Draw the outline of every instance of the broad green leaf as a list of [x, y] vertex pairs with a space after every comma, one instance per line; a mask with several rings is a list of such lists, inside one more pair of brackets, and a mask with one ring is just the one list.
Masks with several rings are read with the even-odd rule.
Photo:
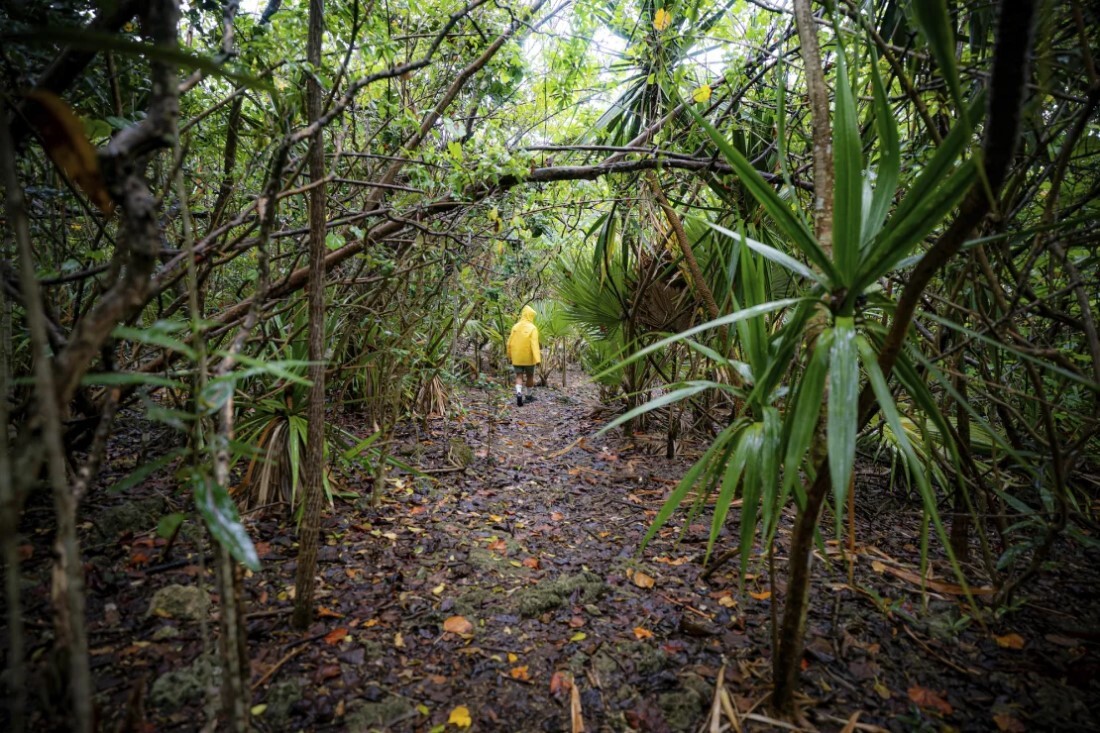
[[800, 469], [805, 455], [810, 446], [821, 411], [821, 406], [833, 337], [833, 332], [829, 330], [820, 334], [806, 369], [798, 383], [798, 388], [793, 407], [788, 413], [785, 430], [785, 440], [786, 446], [783, 469], [783, 490], [780, 500], [780, 505], [785, 502], [792, 488], [801, 484]]
[[863, 215], [863, 161], [857, 111], [848, 72], [843, 44], [838, 42], [837, 49], [835, 118], [833, 129], [833, 157], [835, 176], [833, 251], [835, 263], [841, 285], [848, 287], [856, 280], [861, 240], [861, 231]]
[[879, 157], [875, 177], [871, 204], [861, 237], [863, 246], [868, 244], [881, 229], [894, 198], [900, 169], [900, 146], [897, 121], [890, 106], [889, 99], [878, 68], [878, 59], [872, 46], [870, 64], [872, 72], [872, 84], [874, 96], [875, 126], [878, 136]]
[[236, 504], [229, 496], [225, 488], [208, 476], [196, 472], [192, 474], [192, 485], [197, 507], [213, 537], [231, 552], [233, 557], [247, 568], [256, 571], [260, 569], [259, 558], [254, 546], [238, 515]]
[[[746, 424], [742, 423], [740, 428], [733, 439], [735, 443], [731, 458], [727, 462], [723, 474], [720, 491], [716, 499], [710, 532], [704, 558], [704, 564], [708, 561], [718, 536], [724, 524], [741, 478], [749, 452], [747, 446], [747, 436], [756, 429], [756, 423]], [[748, 549], [742, 546], [741, 551], [743, 556], [751, 555], [751, 545]]]
[[728, 385], [702, 380], [687, 383], [688, 386], [665, 393], [637, 407], [618, 417], [606, 425], [597, 432], [596, 437], [629, 421], [638, 416], [648, 412], [682, 400], [709, 388], [728, 388]]
[[133, 385], [159, 387], [182, 390], [188, 388], [183, 382], [157, 375], [138, 372], [109, 372], [105, 373], [88, 373], [81, 379], [82, 386], [124, 386]]
[[830, 478], [833, 485], [837, 533], [841, 527], [844, 503], [847, 496], [855, 458], [855, 447], [857, 435], [859, 368], [854, 321], [851, 317], [836, 317], [830, 351], [827, 438]]
[[773, 219], [782, 231], [804, 255], [823, 272], [828, 282], [835, 284], [838, 280], [836, 270], [823, 251], [806, 224], [792, 212], [791, 208], [780, 198], [771, 185], [766, 182], [744, 156], [739, 152], [709, 123], [693, 107], [688, 106], [688, 111], [708, 134], [737, 173], [742, 183]]
[[775, 301], [750, 308], [720, 317], [666, 338], [631, 354], [625, 359], [617, 364], [598, 373], [593, 378], [598, 379], [654, 352], [704, 331], [735, 323], [742, 320], [756, 317], [800, 303], [810, 299], [804, 298], [791, 298]]
[[774, 248], [755, 240], [737, 233], [702, 217], [689, 216], [703, 223], [720, 233], [742, 243], [753, 251], [798, 275], [817, 283], [826, 284], [821, 275], [792, 257]]

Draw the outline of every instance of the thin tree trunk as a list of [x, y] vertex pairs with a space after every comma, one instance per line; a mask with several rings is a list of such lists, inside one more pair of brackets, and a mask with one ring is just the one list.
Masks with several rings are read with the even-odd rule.
[[91, 733], [93, 727], [92, 694], [85, 624], [83, 568], [76, 528], [77, 501], [68, 484], [62, 439], [61, 414], [55, 395], [55, 384], [45, 316], [36, 271], [22, 190], [17, 177], [9, 128], [5, 119], [2, 126], [3, 172], [7, 194], [8, 217], [14, 231], [19, 255], [19, 271], [32, 352], [37, 412], [40, 418], [41, 440], [44, 447], [49, 485], [53, 495], [57, 520], [56, 547], [57, 555], [53, 572], [52, 598], [55, 610], [56, 649], [67, 664], [67, 680], [71, 694], [72, 730], [81, 733]]
[[[300, 629], [308, 627], [312, 620], [316, 562], [319, 540], [319, 527], [323, 496], [324, 456], [324, 407], [325, 385], [324, 350], [325, 208], [323, 129], [318, 126], [309, 155], [309, 168], [311, 184], [309, 212], [310, 228], [309, 319], [308, 354], [310, 362], [309, 375], [312, 385], [309, 394], [307, 440], [305, 463], [305, 508], [302, 520], [296, 581], [296, 592], [293, 624]], [[307, 58], [316, 68], [320, 68], [324, 9], [323, 0], [310, 0]], [[310, 73], [307, 77], [307, 115], [312, 123], [321, 116], [322, 92], [316, 76]]]
[[[7, 697], [9, 721], [12, 733], [21, 733], [25, 728], [25, 716], [27, 689], [25, 684], [24, 629], [20, 592], [20, 563], [17, 534], [23, 501], [16, 491], [12, 478], [7, 427], [9, 416], [9, 387], [11, 376], [12, 314], [11, 303], [0, 287], [0, 426], [4, 431], [0, 436], [0, 550], [5, 568], [5, 594], [9, 632]], [[0, 167], [3, 171], [6, 194], [6, 213], [11, 227], [25, 235], [27, 228], [22, 190], [18, 182], [6, 111], [0, 110]], [[4, 260], [12, 259], [6, 238], [2, 246]]]

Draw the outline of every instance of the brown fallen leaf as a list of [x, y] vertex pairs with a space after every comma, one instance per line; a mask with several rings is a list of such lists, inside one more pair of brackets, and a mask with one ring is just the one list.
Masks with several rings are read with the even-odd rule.
[[750, 592], [749, 595], [753, 598], [757, 600], [768, 600], [771, 596], [771, 591], [769, 590], [758, 592]]
[[572, 733], [584, 733], [585, 729], [582, 713], [580, 695], [577, 687], [574, 683], [571, 690], [571, 725]]
[[559, 522], [564, 519], [564, 515], [560, 512], [555, 511], [550, 513], [550, 519], [555, 522]]
[[550, 686], [550, 693], [556, 697], [560, 696], [560, 694], [571, 689], [572, 685], [571, 680], [567, 674], [561, 671], [556, 671], [551, 675]]
[[473, 633], [474, 627], [472, 623], [462, 616], [452, 616], [445, 620], [443, 627], [444, 631], [462, 635]]
[[501, 553], [502, 554], [507, 554], [507, 545], [505, 541], [501, 539], [496, 539], [487, 546], [489, 550]]
[[574, 616], [569, 619], [568, 623], [569, 627], [574, 628], [579, 628], [584, 626], [586, 622], [584, 618], [579, 616]]
[[632, 579], [634, 584], [639, 587], [647, 589], [655, 587], [655, 579], [645, 573], [637, 570], [634, 574]]
[[522, 565], [530, 569], [534, 569], [535, 570], [540, 569], [540, 562], [539, 558], [535, 557], [529, 557], [522, 560]]
[[993, 716], [993, 720], [998, 730], [1004, 733], [1025, 733], [1026, 728], [1022, 722], [1015, 718], [1005, 713], [1001, 713]]
[[920, 707], [935, 710], [945, 715], [950, 715], [953, 710], [952, 706], [938, 693], [918, 685], [913, 685], [908, 690], [908, 696], [911, 701]]
[[994, 639], [998, 646], [1002, 648], [1017, 650], [1023, 649], [1026, 643], [1023, 637], [1017, 633], [1010, 633], [1003, 636], [994, 635]]
[[339, 613], [328, 608], [320, 605], [317, 612], [317, 616], [323, 618], [343, 618], [344, 614]]
[[324, 638], [324, 642], [329, 645], [334, 645], [345, 639], [348, 635], [348, 628], [340, 627], [329, 632]]

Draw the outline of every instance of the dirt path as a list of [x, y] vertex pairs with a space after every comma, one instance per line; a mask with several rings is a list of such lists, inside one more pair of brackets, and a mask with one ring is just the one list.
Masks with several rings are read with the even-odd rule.
[[[296, 554], [293, 529], [279, 516], [249, 521], [264, 567], [246, 580], [256, 728], [265, 731], [322, 730], [460, 731], [469, 718], [469, 731], [570, 731], [578, 714], [588, 731], [696, 731], [707, 720], [720, 670], [740, 723], [748, 730], [773, 730], [759, 707], [770, 677], [770, 588], [759, 556], [754, 557], [742, 592], [731, 563], [704, 579], [699, 562], [710, 526], [707, 511], [686, 528], [680, 512], [640, 556], [636, 550], [656, 511], [693, 456], [666, 461], [660, 436], [592, 436], [606, 418], [588, 386], [566, 390], [539, 388], [537, 402], [517, 408], [506, 390], [472, 390], [462, 397], [468, 411], [457, 419], [429, 421], [426, 434], [409, 427], [398, 456], [431, 472], [426, 477], [392, 476], [379, 510], [362, 500], [340, 505], [324, 519], [317, 621], [305, 634], [288, 628]], [[1095, 726], [1100, 699], [1096, 557], [1069, 558], [1034, 591], [1042, 602], [982, 629], [961, 612], [950, 592], [928, 594], [926, 610], [913, 576], [920, 515], [870, 469], [860, 471], [861, 506], [878, 507], [857, 523], [863, 549], [850, 586], [845, 562], [817, 563], [804, 666], [809, 718], [822, 730], [839, 730], [857, 712], [862, 730], [1080, 730]], [[158, 564], [164, 541], [126, 527], [154, 525], [174, 492], [167, 476], [124, 498], [101, 496], [86, 508], [90, 637], [98, 706], [107, 731], [129, 716], [139, 722], [126, 730], [200, 730], [205, 693], [217, 679], [202, 653], [217, 644], [201, 587], [211, 585], [194, 543], [201, 533], [186, 531], [169, 564]], [[33, 685], [44, 701], [64, 693], [51, 687], [44, 653], [49, 647], [48, 529], [31, 533], [25, 595], [36, 673]], [[783, 596], [785, 526], [777, 546], [778, 595]], [[736, 512], [719, 538], [719, 550], [733, 542]], [[28, 510], [29, 521], [50, 516], [46, 501]], [[50, 730], [49, 717], [39, 713], [37, 730]], [[836, 557], [835, 542], [826, 541], [824, 556]]]

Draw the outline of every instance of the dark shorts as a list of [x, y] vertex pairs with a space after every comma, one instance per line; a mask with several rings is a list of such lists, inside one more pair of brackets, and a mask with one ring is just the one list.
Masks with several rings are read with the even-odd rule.
[[532, 376], [534, 373], [535, 368], [534, 365], [529, 365], [523, 366], [517, 365], [513, 365], [514, 370], [517, 375]]

